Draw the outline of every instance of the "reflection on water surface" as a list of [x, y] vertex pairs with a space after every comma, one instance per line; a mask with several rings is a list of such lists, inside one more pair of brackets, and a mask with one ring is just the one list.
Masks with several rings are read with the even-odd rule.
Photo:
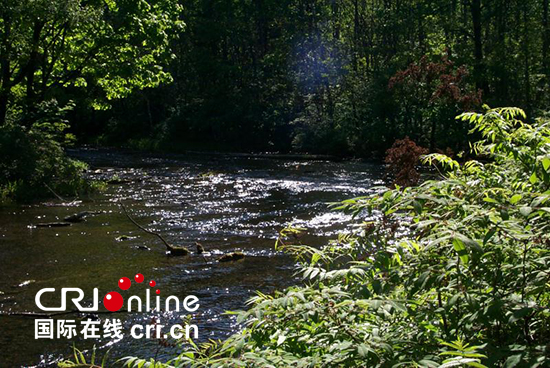
[[[125, 153], [106, 150], [77, 150], [70, 153], [90, 164], [90, 176], [95, 179], [115, 179], [116, 185], [109, 185], [106, 191], [68, 207], [59, 205], [60, 201], [44, 204], [0, 208], [0, 256], [3, 276], [0, 280], [0, 311], [5, 312], [39, 312], [33, 301], [36, 292], [45, 287], [80, 287], [90, 299], [93, 287], [100, 288], [100, 300], [107, 292], [117, 290], [117, 282], [120, 277], [143, 273], [147, 279], [154, 279], [164, 295], [177, 295], [181, 300], [191, 293], [199, 297], [201, 306], [191, 321], [200, 327], [200, 339], [224, 338], [236, 329], [234, 320], [222, 312], [245, 308], [245, 301], [256, 291], [269, 292], [298, 282], [293, 276], [293, 259], [272, 249], [279, 230], [290, 223], [308, 228], [310, 234], [305, 240], [310, 244], [319, 245], [345, 227], [350, 219], [345, 215], [328, 211], [326, 203], [367, 194], [380, 178], [381, 167], [375, 164], [344, 162], [275, 160], [263, 158], [207, 155], [181, 156], [177, 155], [161, 156]], [[25, 366], [51, 362], [71, 352], [72, 340], [34, 340], [34, 319], [26, 316], [0, 316], [0, 360], [3, 366]], [[109, 346], [113, 357], [132, 355], [166, 357], [175, 351], [160, 347], [155, 340], [133, 340], [128, 335], [130, 325], [151, 323], [151, 315], [143, 313], [118, 313], [98, 316], [123, 319], [126, 337], [117, 343], [109, 340], [75, 341], [79, 348], [89, 348], [94, 342], [104, 350]], [[123, 215], [118, 204], [122, 200], [138, 222], [161, 234], [173, 244], [192, 245], [198, 240], [211, 255], [206, 263], [202, 257], [167, 257], [163, 246], [158, 239], [139, 230]], [[36, 228], [31, 224], [64, 220], [66, 216], [82, 211], [98, 212], [83, 222], [60, 228]], [[242, 251], [248, 257], [240, 262], [218, 263], [213, 261], [216, 256], [233, 251]], [[162, 311], [158, 316], [166, 324], [181, 322], [179, 314]], [[138, 286], [120, 294], [127, 296], [144, 292]], [[74, 314], [62, 317], [67, 319], [80, 317]]]

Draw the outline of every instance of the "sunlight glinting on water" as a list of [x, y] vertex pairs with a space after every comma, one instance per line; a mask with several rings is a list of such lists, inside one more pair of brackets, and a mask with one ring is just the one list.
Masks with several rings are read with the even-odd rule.
[[[202, 306], [190, 319], [201, 328], [200, 340], [225, 337], [238, 328], [234, 318], [224, 315], [224, 311], [246, 309], [245, 301], [257, 290], [268, 293], [300, 281], [294, 277], [294, 259], [274, 249], [274, 241], [280, 230], [290, 224], [307, 229], [303, 242], [319, 247], [343, 230], [350, 229], [351, 216], [329, 210], [327, 204], [370, 193], [372, 187], [380, 177], [380, 165], [315, 161], [304, 162], [223, 156], [205, 157], [175, 155], [166, 159], [107, 151], [81, 150], [72, 154], [92, 165], [88, 173], [90, 179], [110, 181], [105, 192], [69, 205], [54, 202], [0, 213], [0, 217], [10, 216], [9, 226], [0, 230], [0, 241], [9, 241], [12, 246], [0, 248], [3, 259], [12, 259], [15, 264], [37, 264], [42, 267], [6, 267], [7, 277], [20, 285], [26, 280], [41, 280], [0, 296], [0, 309], [18, 311], [35, 311], [34, 295], [40, 287], [66, 287], [67, 282], [84, 289], [98, 287], [103, 291], [113, 289], [113, 281], [139, 271], [154, 278], [167, 295], [197, 295]], [[101, 339], [95, 343], [103, 351], [109, 346], [116, 356], [132, 355], [166, 357], [173, 353], [173, 348], [160, 348], [156, 340], [136, 340], [126, 337], [120, 341]], [[162, 243], [155, 237], [145, 233], [132, 224], [121, 211], [119, 203], [124, 203], [132, 217], [141, 225], [161, 234], [172, 244], [187, 246], [192, 250], [199, 241], [205, 249], [204, 257], [167, 257]], [[21, 359], [33, 365], [42, 360], [50, 363], [70, 352], [62, 340], [42, 348], [60, 353], [44, 355], [40, 342], [36, 344], [35, 351], [26, 351]], [[62, 221], [64, 217], [79, 211], [92, 211], [96, 213], [84, 222], [66, 228], [42, 229], [32, 225], [37, 222]], [[151, 314], [132, 313], [116, 313], [127, 328], [135, 323], [144, 324], [151, 322]], [[3, 338], [33, 332], [28, 320], [17, 320], [15, 326], [5, 330]], [[168, 325], [181, 321], [180, 312], [155, 312], [155, 317]], [[247, 258], [239, 262], [218, 263], [217, 258], [234, 251], [242, 252]], [[76, 341], [80, 349], [91, 349], [87, 341]], [[0, 290], [10, 289], [0, 284]]]

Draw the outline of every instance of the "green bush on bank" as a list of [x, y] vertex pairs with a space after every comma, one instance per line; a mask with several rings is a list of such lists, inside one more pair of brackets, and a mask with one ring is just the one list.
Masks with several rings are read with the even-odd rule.
[[0, 127], [0, 181], [0, 200], [14, 200], [19, 201], [61, 195], [74, 196], [91, 189], [94, 184], [84, 179], [82, 175], [87, 167], [85, 163], [69, 158], [65, 153], [63, 147], [75, 139], [64, 131], [69, 127], [62, 118], [67, 109], [60, 109], [55, 101], [49, 101], [38, 106], [35, 114], [24, 119], [33, 121], [28, 128], [22, 119], [9, 121]]

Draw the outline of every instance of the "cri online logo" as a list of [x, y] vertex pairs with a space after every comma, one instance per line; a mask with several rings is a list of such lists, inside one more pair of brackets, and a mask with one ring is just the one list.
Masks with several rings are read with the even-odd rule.
[[[39, 290], [35, 297], [35, 301], [38, 308], [44, 311], [67, 311], [67, 293], [77, 293], [78, 297], [71, 297], [72, 301], [79, 311], [86, 312], [98, 311], [99, 300], [97, 287], [93, 289], [93, 305], [88, 308], [80, 306], [80, 303], [84, 297], [84, 293], [82, 289], [78, 288], [61, 288], [61, 307], [47, 307], [42, 304], [41, 297], [44, 293], [48, 293], [55, 292], [55, 288], [46, 288]], [[104, 296], [103, 301], [105, 308], [112, 312], [117, 312], [124, 306], [124, 300], [121, 294], [115, 291], [111, 291]], [[183, 300], [182, 307], [189, 312], [194, 312], [199, 309], [198, 298], [193, 295], [189, 295]], [[132, 312], [132, 305], [135, 305], [136, 311], [142, 312], [143, 304], [139, 296], [133, 295], [128, 300], [128, 312]], [[170, 303], [173, 302], [175, 311], [180, 312], [180, 300], [175, 296], [170, 296], [166, 299], [165, 310], [170, 311]], [[123, 277], [118, 281], [118, 285], [121, 290], [126, 290], [130, 289], [132, 282], [128, 277]], [[151, 309], [150, 289], [146, 289], [145, 304], [145, 309], [148, 313]], [[160, 290], [156, 289], [156, 304], [155, 309], [160, 311]], [[134, 278], [136, 283], [141, 284], [145, 279], [142, 274], [136, 274]], [[148, 283], [151, 288], [156, 287], [156, 282], [152, 280]]]
[[[115, 312], [121, 309], [124, 303], [124, 300], [120, 293], [113, 291], [105, 295], [103, 302], [104, 306], [111, 312]], [[119, 288], [123, 290], [128, 290], [131, 286], [131, 280], [126, 277], [122, 277], [118, 282]], [[144, 280], [144, 276], [141, 274], [136, 274], [134, 278], [137, 283], [142, 283]], [[149, 281], [149, 287], [155, 287], [156, 283], [154, 280]], [[160, 294], [160, 289], [156, 289], [156, 294]]]

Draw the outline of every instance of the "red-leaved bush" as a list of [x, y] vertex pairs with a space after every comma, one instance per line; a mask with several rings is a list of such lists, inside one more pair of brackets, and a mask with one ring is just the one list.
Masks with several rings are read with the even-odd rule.
[[392, 147], [386, 151], [385, 161], [388, 165], [388, 171], [390, 175], [392, 175], [394, 184], [401, 186], [413, 186], [418, 184], [420, 176], [416, 168], [419, 163], [420, 157], [428, 153], [428, 149], [419, 146], [408, 137], [403, 138], [405, 139], [395, 141]]
[[[481, 91], [468, 89], [465, 82], [468, 72], [465, 66], [455, 67], [454, 63], [444, 56], [440, 62], [430, 62], [425, 55], [419, 62], [410, 64], [408, 68], [402, 71], [397, 72], [389, 81], [388, 86], [390, 90], [394, 89], [398, 86], [408, 86], [428, 100], [425, 100], [431, 104], [439, 102], [456, 104], [463, 110], [470, 110], [481, 105]], [[423, 94], [420, 89], [428, 89]]]

